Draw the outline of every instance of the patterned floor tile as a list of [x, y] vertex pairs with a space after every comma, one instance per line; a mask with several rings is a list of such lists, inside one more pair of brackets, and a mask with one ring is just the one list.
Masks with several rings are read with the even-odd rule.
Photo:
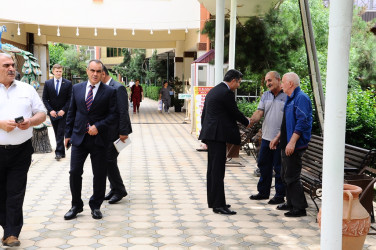
[[[320, 234], [316, 219], [316, 210], [309, 198], [308, 216], [300, 218], [285, 218], [282, 211], [275, 210], [276, 205], [268, 205], [266, 201], [254, 201], [249, 199], [250, 195], [256, 193], [258, 178], [252, 175], [256, 165], [255, 160], [241, 151], [240, 156], [236, 161], [241, 163], [245, 167], [226, 167], [225, 185], [227, 202], [233, 210], [238, 211], [237, 215], [229, 216], [215, 214], [208, 208], [206, 198], [206, 175], [207, 153], [196, 151], [200, 144], [188, 123], [183, 123], [186, 114], [172, 112], [168, 115], [157, 113], [156, 102], [146, 99], [141, 103], [141, 112], [135, 115], [131, 114], [133, 132], [130, 136], [132, 142], [129, 147], [122, 151], [118, 158], [118, 163], [128, 195], [116, 204], [111, 205], [105, 200], [101, 208], [104, 216], [102, 220], [92, 220], [88, 204], [92, 191], [92, 175], [90, 158], [85, 163], [82, 190], [82, 198], [84, 202], [84, 211], [73, 220], [65, 221], [63, 216], [71, 208], [71, 197], [69, 183], [70, 151], [67, 151], [67, 157], [58, 162], [54, 158], [54, 153], [33, 155], [33, 162], [29, 172], [24, 208], [25, 222], [20, 237], [23, 249], [68, 249], [72, 250], [99, 249], [139, 249], [143, 250], [154, 249], [192, 250], [214, 249], [218, 250], [239, 249], [320, 249]], [[375, 249], [376, 236], [367, 236], [365, 249]], [[55, 145], [52, 127], [48, 129], [51, 145]]]

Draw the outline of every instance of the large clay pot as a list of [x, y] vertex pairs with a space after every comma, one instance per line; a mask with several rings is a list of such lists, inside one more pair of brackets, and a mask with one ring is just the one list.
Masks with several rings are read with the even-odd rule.
[[[371, 222], [370, 220], [370, 216], [366, 209], [360, 204], [359, 200], [359, 196], [362, 191], [360, 187], [353, 185], [348, 184], [344, 184], [343, 197], [343, 213], [342, 236], [342, 250], [362, 250], [366, 237], [369, 231]], [[317, 216], [320, 228], [321, 226], [321, 208]]]

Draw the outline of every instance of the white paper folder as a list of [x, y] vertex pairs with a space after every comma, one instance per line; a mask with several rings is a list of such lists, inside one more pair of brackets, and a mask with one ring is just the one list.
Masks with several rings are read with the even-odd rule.
[[125, 143], [120, 140], [120, 138], [113, 142], [113, 143], [115, 147], [119, 154], [125, 147], [126, 147], [131, 143], [131, 139], [128, 137], [125, 142]]

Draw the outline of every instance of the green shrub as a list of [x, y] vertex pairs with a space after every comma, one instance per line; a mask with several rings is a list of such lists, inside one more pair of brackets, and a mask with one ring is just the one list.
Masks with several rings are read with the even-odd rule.
[[243, 98], [237, 102], [239, 110], [247, 117], [251, 117], [253, 113], [257, 110], [257, 108], [260, 98], [258, 98], [254, 101], [253, 102], [249, 102]]
[[158, 100], [159, 98], [159, 94], [161, 87], [159, 86], [152, 86], [144, 84], [141, 84], [142, 87], [144, 92], [144, 97], [147, 97], [154, 100]]
[[346, 143], [370, 149], [376, 148], [376, 103], [375, 94], [370, 90], [363, 90], [362, 91], [360, 87], [356, 88], [352, 88], [348, 94], [347, 105], [346, 135]]

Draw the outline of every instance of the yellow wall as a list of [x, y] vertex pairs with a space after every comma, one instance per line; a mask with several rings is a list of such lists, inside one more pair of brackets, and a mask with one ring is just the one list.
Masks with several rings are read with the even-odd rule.
[[[24, 25], [20, 24], [20, 36], [17, 35], [17, 30], [18, 26], [17, 24], [5, 23], [6, 29], [7, 27], [7, 32], [3, 32], [2, 34], [2, 38], [14, 42], [25, 45], [27, 44], [26, 31], [25, 33]], [[0, 21], [0, 25], [2, 25], [1, 20]]]
[[123, 59], [123, 56], [119, 57], [107, 57], [107, 48], [105, 47], [101, 47], [100, 60], [101, 60], [103, 64], [108, 65], [116, 65], [122, 63]]

